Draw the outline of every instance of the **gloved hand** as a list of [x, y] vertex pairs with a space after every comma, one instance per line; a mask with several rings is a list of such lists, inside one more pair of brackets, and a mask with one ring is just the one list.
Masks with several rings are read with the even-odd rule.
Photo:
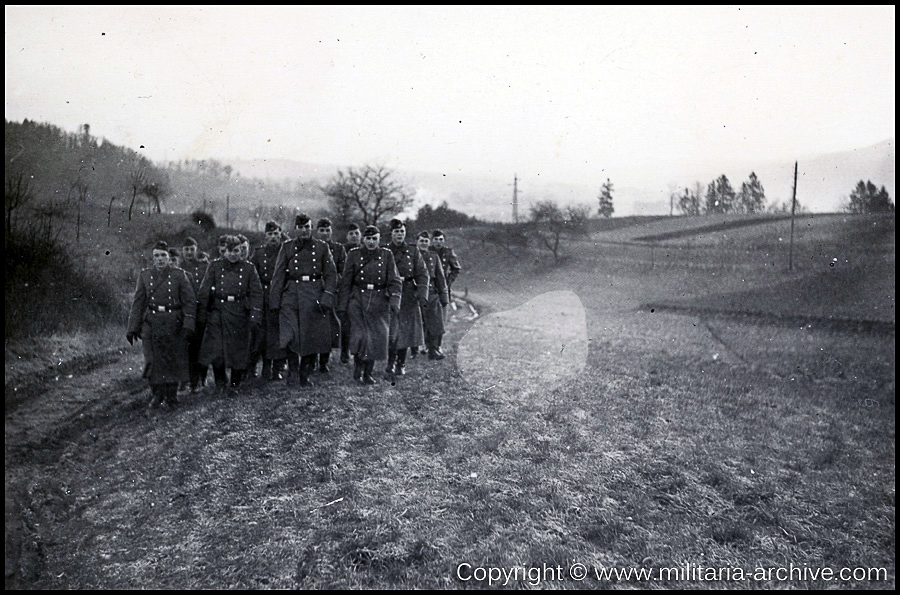
[[393, 314], [398, 314], [400, 311], [400, 296], [399, 295], [395, 296], [390, 296], [390, 309]]
[[419, 297], [418, 300], [419, 307], [422, 308], [426, 307], [428, 303], [428, 299], [423, 297]]
[[126, 335], [126, 339], [127, 339], [129, 343], [133, 345], [135, 340], [140, 338], [139, 333], [133, 332], [128, 332]]
[[443, 307], [447, 307], [449, 304], [449, 299], [443, 296], [440, 299], [441, 306]]

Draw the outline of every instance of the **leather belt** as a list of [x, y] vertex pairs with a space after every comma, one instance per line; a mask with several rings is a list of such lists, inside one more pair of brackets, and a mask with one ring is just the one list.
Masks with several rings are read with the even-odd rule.
[[155, 305], [151, 305], [147, 307], [152, 313], [171, 312], [182, 310], [182, 306], [169, 306]]

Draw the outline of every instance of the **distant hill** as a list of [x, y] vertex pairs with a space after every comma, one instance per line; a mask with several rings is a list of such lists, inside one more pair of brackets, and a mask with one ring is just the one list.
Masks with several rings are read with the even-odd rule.
[[[890, 139], [869, 147], [833, 153], [799, 157], [797, 201], [811, 212], [837, 212], [859, 180], [870, 180], [879, 188], [884, 185], [891, 197], [895, 199], [895, 155], [894, 140]], [[663, 188], [656, 184], [621, 186], [613, 179], [615, 216], [650, 215], [670, 215], [669, 192], [680, 185], [692, 186], [697, 180], [704, 185], [724, 174], [737, 192], [752, 172], [756, 173], [765, 190], [768, 203], [791, 201], [794, 160], [740, 163], [724, 159], [722, 163], [699, 166]], [[398, 178], [416, 189], [418, 199], [408, 215], [413, 215], [423, 203], [436, 206], [445, 201], [450, 207], [483, 220], [512, 221], [513, 171], [505, 177], [494, 173], [479, 175], [446, 172], [396, 171]], [[342, 166], [279, 159], [224, 161], [243, 177], [275, 182], [300, 180], [306, 185], [325, 184]], [[581, 203], [595, 206], [600, 186], [543, 179], [538, 175], [518, 172], [518, 212], [520, 217], [527, 217], [530, 206], [541, 200], [553, 200], [563, 205]]]

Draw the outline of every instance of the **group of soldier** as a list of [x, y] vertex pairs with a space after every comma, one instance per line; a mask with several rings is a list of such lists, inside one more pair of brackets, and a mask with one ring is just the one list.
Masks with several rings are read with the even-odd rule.
[[130, 343], [140, 338], [145, 356], [144, 374], [151, 388], [150, 408], [178, 405], [178, 386], [189, 386], [191, 394], [203, 389], [211, 365], [216, 389], [222, 395], [235, 392], [247, 376], [268, 381], [285, 379], [289, 386], [310, 387], [312, 374], [328, 375], [331, 350], [340, 349], [341, 364], [353, 363], [353, 379], [360, 384], [376, 384], [374, 369], [377, 362], [387, 360], [385, 376], [389, 381], [406, 374], [407, 357], [416, 357], [423, 344], [429, 360], [445, 359], [441, 346], [452, 284], [461, 271], [459, 261], [440, 230], [419, 232], [415, 244], [407, 243], [407, 226], [401, 219], [391, 219], [389, 241], [383, 245], [379, 227], [350, 225], [345, 244], [332, 240], [333, 224], [328, 218], [319, 219], [314, 236], [311, 217], [304, 214], [295, 216], [295, 238], [291, 239], [275, 221], [266, 223], [264, 244], [252, 251], [247, 237], [223, 234], [218, 240], [218, 259], [204, 258], [194, 238], [186, 238], [180, 252], [161, 240], [152, 249], [152, 266], [140, 271], [125, 336]]

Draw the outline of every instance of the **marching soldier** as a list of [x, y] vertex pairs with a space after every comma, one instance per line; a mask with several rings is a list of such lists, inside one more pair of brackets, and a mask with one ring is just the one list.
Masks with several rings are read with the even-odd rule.
[[[344, 312], [344, 315], [339, 317], [341, 325], [341, 353], [340, 360], [343, 365], [349, 363], [349, 357], [350, 353], [349, 349], [350, 341], [349, 318]], [[357, 224], [351, 222], [346, 236], [347, 241], [344, 245], [345, 251], [349, 258], [350, 250], [361, 247], [361, 232]]]
[[219, 236], [217, 245], [218, 251], [218, 255], [217, 259], [224, 259], [225, 257], [226, 248], [225, 246], [230, 236], [226, 234]]
[[263, 323], [261, 332], [255, 334], [251, 356], [251, 368], [255, 369], [256, 365], [261, 355], [263, 361], [262, 376], [265, 381], [279, 379], [286, 364], [287, 352], [279, 345], [279, 316], [270, 309], [270, 298], [269, 294], [278, 254], [281, 248], [283, 235], [280, 225], [273, 221], [268, 221], [265, 226], [265, 244], [254, 251], [251, 262], [257, 269], [264, 292]]
[[346, 238], [347, 240], [343, 247], [348, 254], [350, 250], [354, 248], [361, 247], [362, 243], [361, 237], [362, 235], [359, 226], [353, 222], [349, 226]]
[[[195, 295], [199, 295], [200, 286], [208, 267], [208, 255], [206, 263], [201, 260], [202, 255], [198, 259], [198, 245], [196, 240], [190, 236], [183, 241], [182, 252], [182, 267], [188, 275]], [[205, 327], [198, 322], [194, 334], [189, 344], [190, 388], [190, 393], [197, 393], [205, 383], [209, 366], [200, 366], [198, 358]]]
[[229, 382], [226, 369], [231, 368], [230, 389], [237, 389], [249, 365], [249, 325], [261, 325], [263, 301], [262, 288], [255, 266], [241, 259], [241, 244], [236, 236], [228, 236], [225, 243], [225, 257], [212, 262], [201, 284], [199, 296], [199, 320], [207, 325], [201, 345], [199, 360], [201, 365], [212, 365], [216, 384], [222, 395], [227, 394]]
[[[324, 241], [328, 246], [331, 251], [337, 272], [338, 282], [343, 271], [346, 258], [346, 253], [342, 244], [332, 240], [332, 222], [327, 218], [321, 218], [317, 224], [317, 231], [318, 239]], [[331, 348], [340, 348], [341, 344], [342, 330], [341, 323], [336, 313], [332, 312], [330, 323], [331, 325]], [[330, 348], [329, 351], [320, 353], [318, 357], [318, 371], [323, 374], [329, 373], [328, 363], [330, 356]]]
[[276, 261], [270, 291], [270, 309], [279, 311], [279, 321], [280, 347], [286, 348], [289, 368], [288, 383], [292, 385], [298, 382], [302, 387], [312, 386], [309, 376], [315, 367], [318, 354], [328, 352], [332, 346], [331, 323], [335, 301], [337, 274], [331, 252], [326, 243], [312, 237], [312, 224], [309, 215], [302, 214], [296, 216], [295, 225], [299, 237], [283, 244]]
[[[434, 251], [440, 258], [447, 283], [448, 295], [452, 300], [452, 286], [458, 276], [462, 270], [457, 256], [454, 252], [452, 248], [446, 246], [444, 234], [441, 230], [437, 229], [432, 232], [432, 238], [430, 250]], [[443, 355], [441, 348], [442, 334], [437, 339], [437, 353]], [[443, 317], [445, 321], [447, 317], [447, 307], [443, 308]]]
[[427, 304], [422, 307], [422, 312], [425, 344], [429, 360], [441, 360], [446, 356], [437, 349], [444, 331], [443, 310], [449, 303], [449, 294], [442, 266], [437, 253], [429, 250], [430, 240], [428, 231], [421, 231], [417, 237], [417, 248], [424, 261], [426, 269], [429, 275], [429, 290]]
[[391, 240], [387, 247], [392, 252], [398, 273], [403, 281], [403, 287], [400, 312], [391, 316], [388, 362], [386, 373], [389, 379], [396, 375], [406, 375], [405, 365], [408, 348], [415, 348], [424, 343], [421, 308], [427, 304], [429, 279], [424, 263], [416, 247], [405, 242], [406, 226], [404, 222], [398, 219], [392, 219], [390, 223], [391, 229]]
[[350, 321], [349, 349], [354, 355], [354, 380], [367, 384], [377, 384], [373, 372], [375, 362], [388, 358], [391, 316], [400, 312], [403, 284], [396, 268], [391, 250], [380, 246], [380, 232], [376, 226], [367, 226], [363, 235], [363, 246], [350, 250], [340, 284], [338, 311]]
[[140, 272], [129, 317], [126, 338], [132, 344], [136, 338], [142, 339], [147, 372], [152, 394], [150, 408], [158, 408], [164, 401], [171, 406], [178, 404], [177, 393], [179, 383], [189, 381], [188, 342], [195, 329], [196, 297], [190, 282], [183, 270], [171, 266], [167, 242], [158, 241], [152, 250], [153, 266]]

